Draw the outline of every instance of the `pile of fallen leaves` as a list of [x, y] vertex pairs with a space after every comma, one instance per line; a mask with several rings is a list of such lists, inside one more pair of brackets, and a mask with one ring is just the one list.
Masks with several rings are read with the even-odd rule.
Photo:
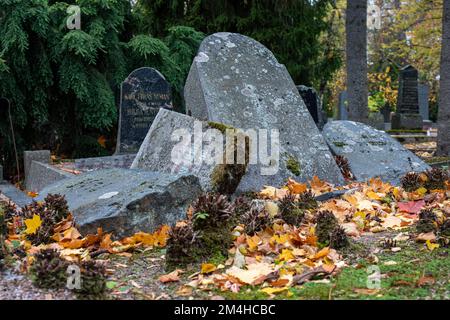
[[[319, 242], [316, 234], [317, 218], [321, 212], [331, 212], [336, 218], [338, 223], [348, 237], [357, 237], [390, 230], [399, 230], [412, 226], [422, 217], [432, 217], [433, 227], [425, 233], [414, 232], [414, 239], [422, 242], [431, 251], [448, 242], [440, 242], [440, 231], [450, 226], [450, 184], [448, 179], [441, 184], [442, 189], [427, 189], [430, 184], [420, 183], [417, 189], [391, 185], [378, 179], [371, 179], [367, 183], [353, 182], [343, 187], [336, 187], [315, 177], [308, 183], [298, 183], [290, 178], [284, 187], [278, 188], [270, 186], [264, 188], [257, 196], [256, 201], [263, 204], [264, 210], [270, 217], [270, 223], [255, 232], [250, 233], [244, 224], [238, 224], [231, 231], [233, 242], [228, 251], [228, 258], [221, 264], [213, 264], [206, 260], [201, 266], [201, 270], [189, 276], [189, 282], [181, 285], [177, 294], [188, 296], [195, 290], [210, 290], [215, 288], [223, 291], [238, 292], [243, 288], [251, 286], [269, 295], [285, 292], [289, 294], [289, 288], [316, 279], [323, 279], [339, 272], [346, 264], [343, 252], [339, 252]], [[104, 233], [100, 228], [95, 235], [81, 235], [70, 213], [51, 227], [50, 242], [37, 244], [30, 241], [31, 236], [38, 233], [43, 226], [43, 219], [40, 215], [40, 210], [49, 205], [45, 203], [38, 203], [39, 210], [28, 210], [28, 216], [24, 215], [23, 210], [17, 209], [15, 214], [9, 214], [8, 227], [8, 236], [5, 242], [10, 252], [24, 259], [23, 270], [26, 271], [33, 263], [34, 256], [43, 250], [55, 249], [64, 260], [76, 262], [88, 261], [104, 253], [131, 256], [134, 250], [150, 250], [156, 247], [165, 247], [170, 234], [168, 225], [153, 233], [140, 232], [119, 241], [112, 241], [112, 233]], [[329, 193], [334, 194], [316, 205], [302, 210], [302, 218], [297, 225], [288, 224], [282, 218], [280, 211], [280, 203], [287, 197], [302, 199], [308, 198], [311, 194], [317, 197]], [[162, 283], [178, 282], [184, 270], [178, 269], [159, 278]], [[422, 177], [422, 183], [427, 177]]]
[[[400, 230], [411, 226], [416, 223], [422, 210], [432, 210], [441, 221], [450, 221], [450, 181], [445, 181], [445, 189], [428, 190], [422, 186], [411, 192], [374, 178], [365, 183], [354, 182], [342, 188], [338, 188], [315, 177], [309, 184], [298, 183], [291, 178], [283, 188], [266, 187], [259, 194], [259, 199], [264, 199], [266, 208], [273, 216], [277, 216], [279, 201], [289, 195], [295, 195], [299, 198], [306, 192], [311, 192], [316, 196], [339, 190], [343, 191], [342, 196], [322, 202], [316, 209], [308, 210], [304, 221], [298, 226], [288, 225], [279, 219], [275, 220], [273, 226], [253, 235], [245, 234], [243, 225], [237, 226], [233, 232], [235, 239], [233, 247], [229, 251], [229, 259], [223, 264], [204, 263], [199, 272], [189, 276], [190, 282], [180, 287], [178, 295], [190, 295], [193, 289], [208, 290], [214, 287], [224, 291], [239, 292], [242, 287], [255, 286], [269, 295], [288, 291], [290, 287], [301, 284], [314, 278], [319, 279], [335, 274], [346, 264], [342, 254], [318, 243], [316, 233], [316, 218], [319, 212], [328, 211], [333, 213], [348, 236], [354, 237], [392, 230]], [[439, 247], [433, 231], [426, 234], [414, 232], [415, 240], [425, 242], [428, 249], [433, 250]], [[177, 282], [183, 270], [176, 270], [159, 278], [163, 282]], [[400, 233], [397, 239], [410, 238], [408, 234]]]
[[[23, 265], [24, 272], [32, 265], [35, 255], [41, 251], [49, 249], [57, 250], [62, 259], [73, 262], [85, 262], [93, 259], [103, 253], [116, 254], [127, 256], [131, 256], [133, 250], [150, 250], [155, 247], [165, 247], [168, 238], [169, 226], [163, 226], [154, 233], [149, 233], [139, 232], [130, 237], [114, 241], [112, 239], [112, 233], [105, 233], [100, 227], [95, 234], [90, 234], [83, 236], [78, 230], [72, 214], [68, 213], [62, 220], [58, 221], [51, 220], [47, 224], [47, 220], [50, 204], [44, 200], [43, 202], [35, 202], [31, 205], [20, 209], [13, 206], [9, 205], [10, 214], [7, 223], [8, 235], [5, 241], [8, 251], [19, 256], [25, 255], [27, 259]], [[43, 229], [49, 230], [48, 240], [43, 243], [36, 243], [32, 241], [35, 237]], [[55, 221], [54, 225], [51, 221]]]

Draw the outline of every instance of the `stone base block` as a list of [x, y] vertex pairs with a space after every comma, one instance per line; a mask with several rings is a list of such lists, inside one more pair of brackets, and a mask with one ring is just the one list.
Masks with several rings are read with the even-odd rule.
[[423, 120], [421, 115], [419, 114], [399, 114], [397, 113], [392, 116], [392, 129], [422, 129], [423, 124]]

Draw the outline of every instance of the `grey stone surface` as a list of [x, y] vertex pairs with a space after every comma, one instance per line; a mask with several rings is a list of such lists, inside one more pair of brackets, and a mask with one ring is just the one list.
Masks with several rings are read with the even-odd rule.
[[407, 65], [400, 70], [399, 79], [399, 84], [396, 113], [392, 119], [392, 129], [413, 129], [422, 128], [422, 117], [419, 111], [418, 82], [418, 71], [412, 65]]
[[144, 67], [135, 70], [126, 78], [121, 87], [120, 113], [118, 135], [116, 154], [123, 154], [136, 153], [145, 137], [152, 123], [160, 108], [172, 109], [171, 87], [160, 72], [152, 68]]
[[2, 194], [8, 198], [13, 202], [20, 207], [23, 207], [33, 202], [33, 199], [10, 183], [6, 181], [0, 181], [0, 194]]
[[339, 99], [338, 112], [337, 119], [340, 120], [348, 120], [348, 98], [347, 91], [342, 91], [339, 95]]
[[[226, 134], [211, 126], [207, 123], [186, 115], [167, 110], [161, 109], [154, 121], [131, 167], [132, 169], [136, 168], [159, 172], [191, 174], [199, 178], [203, 189], [207, 191], [220, 191], [222, 193], [233, 193], [245, 172], [245, 166], [243, 170], [232, 170], [232, 164], [228, 165], [229, 170], [224, 171], [226, 167], [220, 165], [225, 163], [223, 156], [219, 156], [216, 162], [207, 160], [214, 160], [215, 153], [206, 151], [213, 147], [209, 141], [216, 141], [207, 139], [207, 137], [217, 136], [222, 145], [222, 152], [226, 154], [228, 149], [226, 144]], [[194, 146], [194, 141], [199, 138], [203, 141], [201, 150], [197, 149], [200, 153], [196, 157]], [[185, 139], [189, 139], [190, 145], [179, 149], [180, 141], [184, 143]], [[243, 138], [240, 150], [245, 157], [245, 138]], [[183, 138], [177, 133], [185, 133], [189, 135]], [[231, 174], [236, 171], [239, 174]], [[224, 173], [228, 177], [223, 177]]]
[[185, 175], [175, 175], [138, 170], [124, 169], [109, 169], [91, 172], [58, 182], [42, 190], [37, 200], [43, 200], [48, 193], [65, 195], [75, 220], [83, 234], [96, 232], [98, 227], [102, 227], [105, 232], [114, 232], [115, 237], [125, 237], [140, 231], [151, 232], [164, 224], [173, 225], [178, 220], [185, 218], [187, 208], [194, 199], [202, 192], [198, 178]]
[[51, 163], [51, 155], [49, 150], [39, 150], [35, 151], [24, 151], [24, 165], [25, 183], [25, 187], [28, 191], [31, 183], [30, 178], [30, 170], [32, 162], [33, 161], [49, 164]]
[[137, 154], [126, 154], [124, 155], [118, 155], [102, 157], [87, 158], [75, 159], [75, 167], [77, 170], [90, 171], [103, 169], [122, 168], [130, 168], [131, 165]]
[[425, 120], [429, 120], [429, 96], [430, 88], [428, 85], [424, 84], [419, 84], [418, 89], [418, 95], [419, 111], [424, 121]]
[[311, 115], [319, 130], [322, 130], [324, 125], [327, 121], [327, 117], [325, 111], [324, 113], [322, 102], [317, 92], [314, 88], [302, 85], [298, 85], [297, 88], [301, 97]]
[[36, 161], [32, 161], [29, 171], [28, 178], [28, 183], [26, 189], [29, 191], [39, 192], [47, 186], [52, 184], [61, 180], [70, 178], [74, 176], [74, 174], [58, 169], [48, 164]]
[[406, 173], [412, 171], [416, 171], [420, 172], [429, 169], [429, 166], [385, 132], [374, 129], [364, 124], [351, 121], [333, 121], [325, 125], [323, 132], [324, 137], [334, 154], [343, 156], [347, 158], [353, 174], [358, 181], [365, 181], [373, 177], [380, 177], [381, 179], [398, 185], [401, 177]]
[[[200, 119], [223, 123], [242, 130], [253, 129], [279, 130], [279, 140], [280, 158], [267, 163], [280, 168], [275, 174], [263, 175], [261, 162], [255, 165], [250, 164], [247, 172], [238, 188], [238, 192], [253, 191], [259, 190], [265, 185], [282, 185], [287, 177], [293, 177], [300, 181], [311, 179], [315, 175], [330, 182], [343, 183], [343, 178], [334, 161], [328, 148], [300, 96], [296, 87], [285, 66], [279, 63], [271, 52], [260, 43], [243, 35], [231, 33], [216, 33], [204, 39], [191, 67], [184, 92], [187, 114]], [[298, 176], [287, 168], [289, 163], [297, 163], [300, 172]]]

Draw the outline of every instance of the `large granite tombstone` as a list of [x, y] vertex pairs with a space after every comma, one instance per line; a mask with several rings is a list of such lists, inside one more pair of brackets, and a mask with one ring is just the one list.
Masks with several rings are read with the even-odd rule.
[[429, 166], [411, 152], [405, 148], [396, 140], [392, 138], [386, 133], [372, 128], [364, 124], [351, 121], [334, 121], [326, 124], [323, 131], [324, 137], [334, 154], [347, 157], [352, 173], [358, 181], [365, 181], [374, 177], [379, 177], [383, 180], [398, 185], [402, 176], [406, 173], [412, 171], [420, 172], [429, 169]]
[[171, 87], [162, 74], [153, 68], [144, 67], [133, 71], [122, 84], [121, 93], [119, 128], [116, 154], [131, 154], [137, 152], [160, 108], [172, 109], [171, 94]]
[[327, 121], [326, 115], [322, 108], [322, 102], [317, 92], [314, 88], [302, 85], [298, 85], [297, 88], [306, 106], [318, 128], [321, 130]]
[[419, 109], [418, 82], [418, 70], [409, 65], [400, 70], [399, 81], [399, 86], [397, 104], [397, 110], [392, 119], [392, 129], [417, 129], [422, 128], [423, 120], [420, 114]]
[[[272, 150], [279, 146], [280, 156], [275, 159], [270, 159], [270, 164], [276, 168], [276, 172], [262, 173], [262, 161], [249, 165], [247, 174], [243, 177], [237, 191], [256, 191], [267, 185], [282, 185], [289, 176], [301, 181], [309, 180], [314, 176], [336, 183], [342, 183], [343, 179], [323, 138], [315, 124], [285, 66], [279, 63], [272, 53], [260, 43], [243, 35], [231, 33], [216, 33], [204, 39], [190, 69], [184, 92], [187, 113], [199, 119], [222, 123], [244, 130], [252, 129], [261, 133], [263, 128], [275, 134], [279, 133], [279, 139], [270, 139], [268, 148]], [[250, 149], [250, 154], [265, 152], [264, 148]], [[259, 146], [266, 141], [259, 139]], [[256, 141], [251, 141], [251, 146]]]
[[[234, 193], [244, 174], [247, 166], [246, 160], [247, 156], [246, 136], [241, 133], [231, 130], [232, 139], [227, 137], [226, 127], [217, 123], [207, 123], [180, 113], [161, 109], [155, 119], [130, 169], [142, 169], [159, 172], [191, 174], [199, 178], [204, 191], [215, 191], [226, 194]], [[241, 164], [232, 161], [228, 164], [226, 160], [227, 152], [233, 153], [233, 160], [240, 152], [243, 160]]]
[[100, 226], [105, 232], [112, 232], [118, 238], [129, 236], [139, 231], [150, 232], [165, 224], [173, 225], [179, 220], [184, 219], [188, 207], [202, 192], [198, 179], [190, 175], [174, 175], [140, 170], [120, 169], [116, 168], [91, 172], [58, 182], [42, 190], [37, 200], [43, 200], [47, 194], [61, 194], [66, 197], [69, 207], [82, 234], [95, 233]]
[[424, 84], [419, 84], [418, 89], [418, 96], [419, 110], [421, 117], [422, 115], [423, 120], [429, 120], [429, 96], [430, 88], [428, 85]]

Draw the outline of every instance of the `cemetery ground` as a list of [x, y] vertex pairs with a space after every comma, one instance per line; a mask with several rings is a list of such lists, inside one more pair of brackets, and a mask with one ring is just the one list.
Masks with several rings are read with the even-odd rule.
[[[10, 223], [7, 244], [9, 254], [6, 259], [0, 285], [0, 299], [247, 299], [448, 299], [450, 287], [448, 235], [449, 197], [448, 181], [438, 189], [429, 189], [419, 184], [411, 188], [407, 181], [398, 187], [373, 179], [366, 183], [349, 182], [344, 188], [347, 193], [302, 209], [303, 219], [295, 221], [286, 210], [286, 195], [294, 195], [299, 199], [295, 204], [300, 206], [310, 192], [316, 195], [325, 194], [335, 190], [332, 185], [314, 178], [308, 185], [290, 180], [283, 188], [267, 187], [257, 194], [257, 201], [272, 218], [256, 227], [251, 220], [236, 222], [236, 226], [229, 229], [233, 240], [225, 251], [217, 251], [211, 255], [195, 259], [184, 265], [168, 266], [167, 261], [172, 251], [168, 228], [164, 227], [153, 234], [139, 233], [116, 242], [107, 234], [80, 236], [70, 215], [57, 225], [51, 240], [46, 244], [37, 242], [30, 232], [42, 226], [32, 219], [25, 219], [22, 226], [12, 231]], [[54, 247], [64, 259], [76, 263], [88, 259], [104, 266], [104, 272], [100, 279], [102, 290], [90, 292], [76, 292], [63, 288], [55, 289], [45, 288], [45, 278], [58, 279], [55, 267], [47, 267], [48, 274], [36, 272], [29, 264], [37, 258], [36, 251]], [[323, 236], [323, 221], [319, 221], [320, 212], [328, 225], [336, 223], [346, 232], [333, 240]], [[178, 223], [174, 229], [181, 229], [192, 222], [198, 202], [189, 209], [187, 220]], [[335, 222], [323, 212], [334, 212]], [[13, 228], [21, 225], [16, 215]]]

